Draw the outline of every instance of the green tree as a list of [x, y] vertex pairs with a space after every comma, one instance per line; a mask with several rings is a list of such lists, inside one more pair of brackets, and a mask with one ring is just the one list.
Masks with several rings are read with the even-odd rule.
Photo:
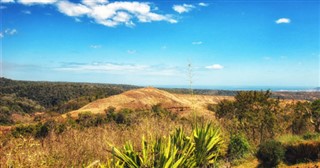
[[225, 100], [220, 102], [218, 105], [217, 114], [216, 112], [218, 118], [224, 118], [228, 120], [232, 120], [232, 127], [238, 131], [245, 132], [248, 137], [252, 140], [256, 141], [258, 138], [260, 142], [264, 141], [268, 138], [273, 138], [277, 129], [277, 123], [281, 110], [278, 99], [271, 99], [271, 91], [239, 91], [235, 97], [235, 101], [233, 102]]
[[291, 126], [292, 134], [302, 134], [307, 132], [308, 126], [308, 120], [309, 116], [308, 111], [310, 104], [311, 103], [305, 102], [300, 102], [300, 101], [294, 105], [294, 108], [293, 115], [290, 116], [293, 118]]
[[320, 99], [313, 101], [311, 105], [311, 121], [315, 128], [315, 131], [319, 133], [320, 133]]

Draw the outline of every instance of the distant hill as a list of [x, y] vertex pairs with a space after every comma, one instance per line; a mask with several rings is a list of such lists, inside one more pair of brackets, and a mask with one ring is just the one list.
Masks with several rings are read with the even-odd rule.
[[101, 99], [94, 101], [83, 107], [78, 110], [69, 113], [75, 118], [79, 113], [83, 112], [100, 113], [104, 113], [104, 110], [111, 106], [116, 108], [117, 110], [125, 108], [134, 109], [151, 109], [152, 106], [161, 103], [162, 107], [173, 112], [183, 113], [188, 112], [193, 108], [200, 112], [204, 113], [208, 111], [206, 106], [209, 104], [217, 104], [220, 100], [227, 99], [232, 99], [232, 97], [226, 96], [218, 96], [200, 95], [180, 94], [176, 94], [170, 93], [166, 91], [150, 87], [145, 88], [137, 89], [128, 91], [118, 95], [111, 96], [107, 98]]
[[0, 94], [3, 95], [14, 94], [16, 98], [26, 98], [33, 101], [47, 110], [56, 111], [61, 113], [75, 109], [71, 109], [65, 107], [69, 105], [79, 107], [76, 105], [74, 105], [74, 101], [70, 102], [71, 100], [75, 100], [77, 102], [82, 101], [82, 106], [92, 101], [114, 95], [118, 94], [131, 89], [138, 88], [137, 86], [127, 85], [105, 84], [83, 83], [59, 82], [43, 82], [25, 81], [21, 81], [13, 80], [5, 78], [0, 78]]

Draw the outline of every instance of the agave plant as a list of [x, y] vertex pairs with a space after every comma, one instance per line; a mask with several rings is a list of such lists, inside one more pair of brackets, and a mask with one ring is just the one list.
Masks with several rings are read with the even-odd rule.
[[196, 126], [193, 130], [193, 139], [195, 147], [193, 154], [193, 157], [191, 163], [193, 164], [190, 166], [200, 167], [204, 167], [211, 166], [215, 164], [218, 157], [219, 156], [221, 155], [223, 143], [224, 143], [221, 134], [220, 129], [215, 128], [210, 124], [200, 125], [200, 128], [197, 124]]
[[181, 128], [175, 130], [175, 132], [166, 138], [165, 137], [156, 139], [150, 143], [147, 142], [144, 137], [142, 138], [141, 151], [136, 151], [130, 142], [125, 145], [123, 151], [117, 150], [119, 149], [113, 147], [113, 155], [119, 160], [115, 161], [114, 158], [111, 164], [109, 162], [109, 167], [143, 168], [163, 168], [194, 167], [200, 167], [213, 166], [217, 158], [221, 153], [221, 149], [223, 142], [220, 131], [220, 130], [215, 128], [210, 124], [209, 124], [194, 128], [191, 136], [186, 136], [184, 132]]

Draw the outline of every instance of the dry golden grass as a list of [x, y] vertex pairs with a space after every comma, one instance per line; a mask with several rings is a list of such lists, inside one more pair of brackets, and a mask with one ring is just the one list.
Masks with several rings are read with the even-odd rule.
[[97, 100], [83, 107], [78, 110], [70, 112], [72, 117], [77, 117], [79, 113], [87, 111], [94, 113], [104, 113], [104, 110], [111, 106], [115, 107], [117, 111], [123, 108], [136, 109], [150, 109], [152, 105], [157, 105], [155, 104], [161, 103], [163, 108], [170, 109], [179, 109], [175, 110], [182, 114], [183, 116], [188, 114], [184, 114], [190, 112], [192, 107], [203, 113], [210, 113], [207, 109], [207, 104], [217, 104], [220, 100], [225, 99], [232, 99], [232, 97], [226, 96], [218, 96], [198, 95], [178, 94], [174, 94], [161, 90], [149, 87], [146, 88], [138, 89], [128, 91], [121, 94], [112, 96], [107, 98]]
[[162, 136], [166, 136], [177, 127], [184, 127], [188, 133], [191, 129], [191, 125], [186, 123], [172, 121], [168, 119], [152, 118], [142, 118], [139, 123], [128, 127], [115, 124], [108, 124], [103, 126], [87, 128], [82, 130], [78, 129], [69, 129], [61, 134], [52, 133], [43, 140], [31, 138], [15, 138], [11, 137], [6, 139], [2, 139], [0, 145], [0, 165], [6, 167], [10, 166], [17, 167], [79, 167], [90, 164], [96, 160], [106, 162], [108, 158], [111, 158], [109, 143], [119, 148], [124, 145], [126, 141], [131, 141], [137, 149], [140, 145], [142, 136], [143, 135], [148, 139]]

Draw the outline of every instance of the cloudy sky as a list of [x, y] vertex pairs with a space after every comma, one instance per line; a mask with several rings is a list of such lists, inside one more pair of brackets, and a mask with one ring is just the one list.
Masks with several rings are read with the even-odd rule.
[[319, 59], [320, 55], [319, 48], [319, 15], [320, 1], [253, 1], [247, 2], [243, 1], [173, 0], [160, 1], [72, 0], [0, 0], [1, 22], [0, 36], [1, 44], [1, 76], [8, 78], [22, 80], [68, 81], [110, 83], [145, 85], [188, 85], [188, 64], [192, 64], [193, 81], [195, 85], [226, 86], [319, 86]]

